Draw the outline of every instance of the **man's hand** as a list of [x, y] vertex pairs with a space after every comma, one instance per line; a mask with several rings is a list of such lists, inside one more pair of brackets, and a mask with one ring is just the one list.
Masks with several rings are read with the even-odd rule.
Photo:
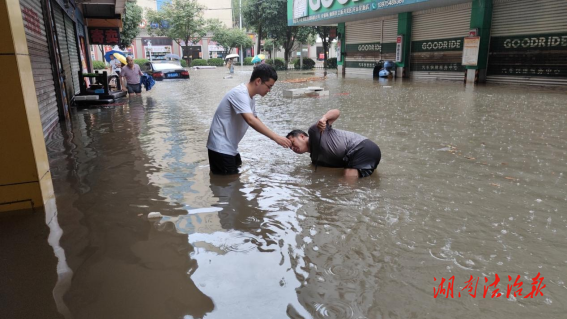
[[323, 132], [325, 129], [326, 128], [328, 119], [324, 116], [318, 121], [317, 126], [320, 132]]
[[285, 148], [290, 148], [292, 145], [291, 141], [285, 137], [281, 136], [276, 136], [274, 139], [275, 142], [281, 146]]

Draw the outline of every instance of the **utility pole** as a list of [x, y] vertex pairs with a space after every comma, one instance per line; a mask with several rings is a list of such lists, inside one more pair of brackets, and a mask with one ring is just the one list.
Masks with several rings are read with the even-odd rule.
[[[239, 10], [240, 26], [240, 30], [242, 30], [242, 0], [240, 0], [239, 3]], [[240, 49], [240, 57], [241, 67], [243, 67], [243, 49], [241, 44]]]

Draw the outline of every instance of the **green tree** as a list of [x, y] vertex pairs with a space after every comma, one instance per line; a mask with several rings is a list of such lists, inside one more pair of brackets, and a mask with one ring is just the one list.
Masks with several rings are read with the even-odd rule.
[[230, 53], [233, 49], [242, 46], [243, 48], [247, 48], [253, 46], [253, 41], [248, 36], [245, 31], [238, 29], [230, 29], [223, 26], [222, 27], [215, 29], [213, 37], [211, 39], [215, 41], [225, 49], [225, 55]]
[[[285, 57], [286, 66], [289, 61], [292, 50], [296, 43], [304, 43], [308, 41], [309, 37], [315, 33], [312, 27], [308, 27], [288, 26], [287, 15], [287, 2], [279, 0], [248, 0], [251, 1], [259, 2], [256, 10], [261, 11], [262, 21], [270, 21], [262, 26], [262, 30], [267, 33], [267, 35], [282, 46], [285, 53]], [[246, 16], [243, 10], [243, 17], [247, 17]]]
[[119, 47], [123, 50], [130, 46], [134, 38], [138, 35], [140, 31], [139, 26], [142, 20], [142, 8], [134, 2], [127, 2], [126, 4], [125, 13], [122, 17], [122, 24], [123, 22], [122, 30], [120, 33], [120, 40]]
[[277, 52], [281, 46], [282, 45], [273, 39], [269, 38], [264, 41], [264, 50], [269, 51], [270, 53], [270, 58], [274, 59], [273, 58], [274, 52], [272, 51], [276, 50]]
[[287, 6], [287, 4], [280, 0], [244, 0], [242, 6], [242, 16], [248, 28], [253, 31], [257, 33], [257, 42], [258, 50], [260, 50], [261, 41], [265, 33], [264, 26], [268, 20], [266, 16], [265, 8], [269, 8], [274, 3], [279, 1], [280, 2]]
[[322, 41], [324, 56], [324, 67], [327, 68], [327, 63], [329, 46], [336, 36], [336, 27], [324, 26], [315, 26], [317, 27], [313, 27], [315, 32], [318, 34]]
[[161, 11], [149, 10], [146, 15], [148, 22], [148, 33], [151, 35], [163, 36], [171, 38], [179, 45], [186, 45], [190, 42], [194, 43], [199, 41], [206, 35], [208, 26], [207, 22], [203, 17], [204, 6], [200, 5], [196, 0], [174, 0], [161, 7]]

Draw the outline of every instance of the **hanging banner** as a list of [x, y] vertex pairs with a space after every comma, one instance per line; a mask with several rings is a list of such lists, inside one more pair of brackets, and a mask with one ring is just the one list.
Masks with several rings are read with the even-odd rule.
[[395, 62], [403, 62], [403, 35], [398, 35], [396, 41], [396, 45], [395, 54], [396, 52]]
[[464, 39], [464, 45], [462, 61], [462, 65], [469, 66], [476, 66], [478, 62], [479, 49], [480, 43], [480, 37], [468, 37]]

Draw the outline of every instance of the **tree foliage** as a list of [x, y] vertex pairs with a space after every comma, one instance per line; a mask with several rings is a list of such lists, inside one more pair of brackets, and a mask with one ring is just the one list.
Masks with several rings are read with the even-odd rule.
[[279, 0], [246, 0], [246, 6], [243, 5], [243, 16], [247, 21], [248, 25], [256, 27], [255, 31], [259, 32], [259, 37], [263, 37], [262, 32], [272, 39], [284, 49], [286, 65], [289, 61], [293, 48], [296, 43], [304, 43], [308, 41], [309, 36], [315, 34], [315, 32], [312, 27], [308, 27], [288, 26], [287, 15], [287, 2]]
[[148, 33], [151, 35], [163, 36], [171, 38], [179, 45], [188, 45], [189, 41], [195, 43], [199, 41], [206, 35], [208, 26], [207, 22], [203, 17], [203, 12], [205, 8], [195, 0], [173, 0], [161, 7], [161, 11], [149, 10], [146, 15], [148, 22]]
[[322, 41], [323, 50], [324, 54], [324, 67], [326, 68], [330, 67], [327, 65], [328, 61], [328, 52], [330, 43], [333, 41], [336, 36], [336, 27], [324, 26], [315, 26], [317, 27], [313, 27], [315, 32], [318, 34]]
[[211, 39], [216, 42], [225, 49], [225, 55], [230, 53], [234, 48], [240, 47], [247, 48], [253, 46], [253, 42], [251, 38], [247, 35], [245, 31], [238, 29], [232, 28], [230, 29], [223, 26], [213, 28], [215, 29], [211, 30], [214, 34]]
[[133, 40], [137, 37], [140, 31], [139, 26], [142, 20], [142, 8], [134, 2], [126, 2], [125, 13], [122, 17], [122, 21], [123, 25], [122, 30], [120, 33], [120, 40], [119, 47], [124, 50], [131, 45]]
[[261, 41], [264, 36], [265, 31], [263, 29], [264, 26], [268, 21], [265, 16], [265, 8], [269, 8], [274, 3], [280, 0], [244, 0], [242, 6], [242, 14], [243, 20], [248, 28], [253, 31], [257, 33], [257, 39], [258, 51], [260, 47]]

